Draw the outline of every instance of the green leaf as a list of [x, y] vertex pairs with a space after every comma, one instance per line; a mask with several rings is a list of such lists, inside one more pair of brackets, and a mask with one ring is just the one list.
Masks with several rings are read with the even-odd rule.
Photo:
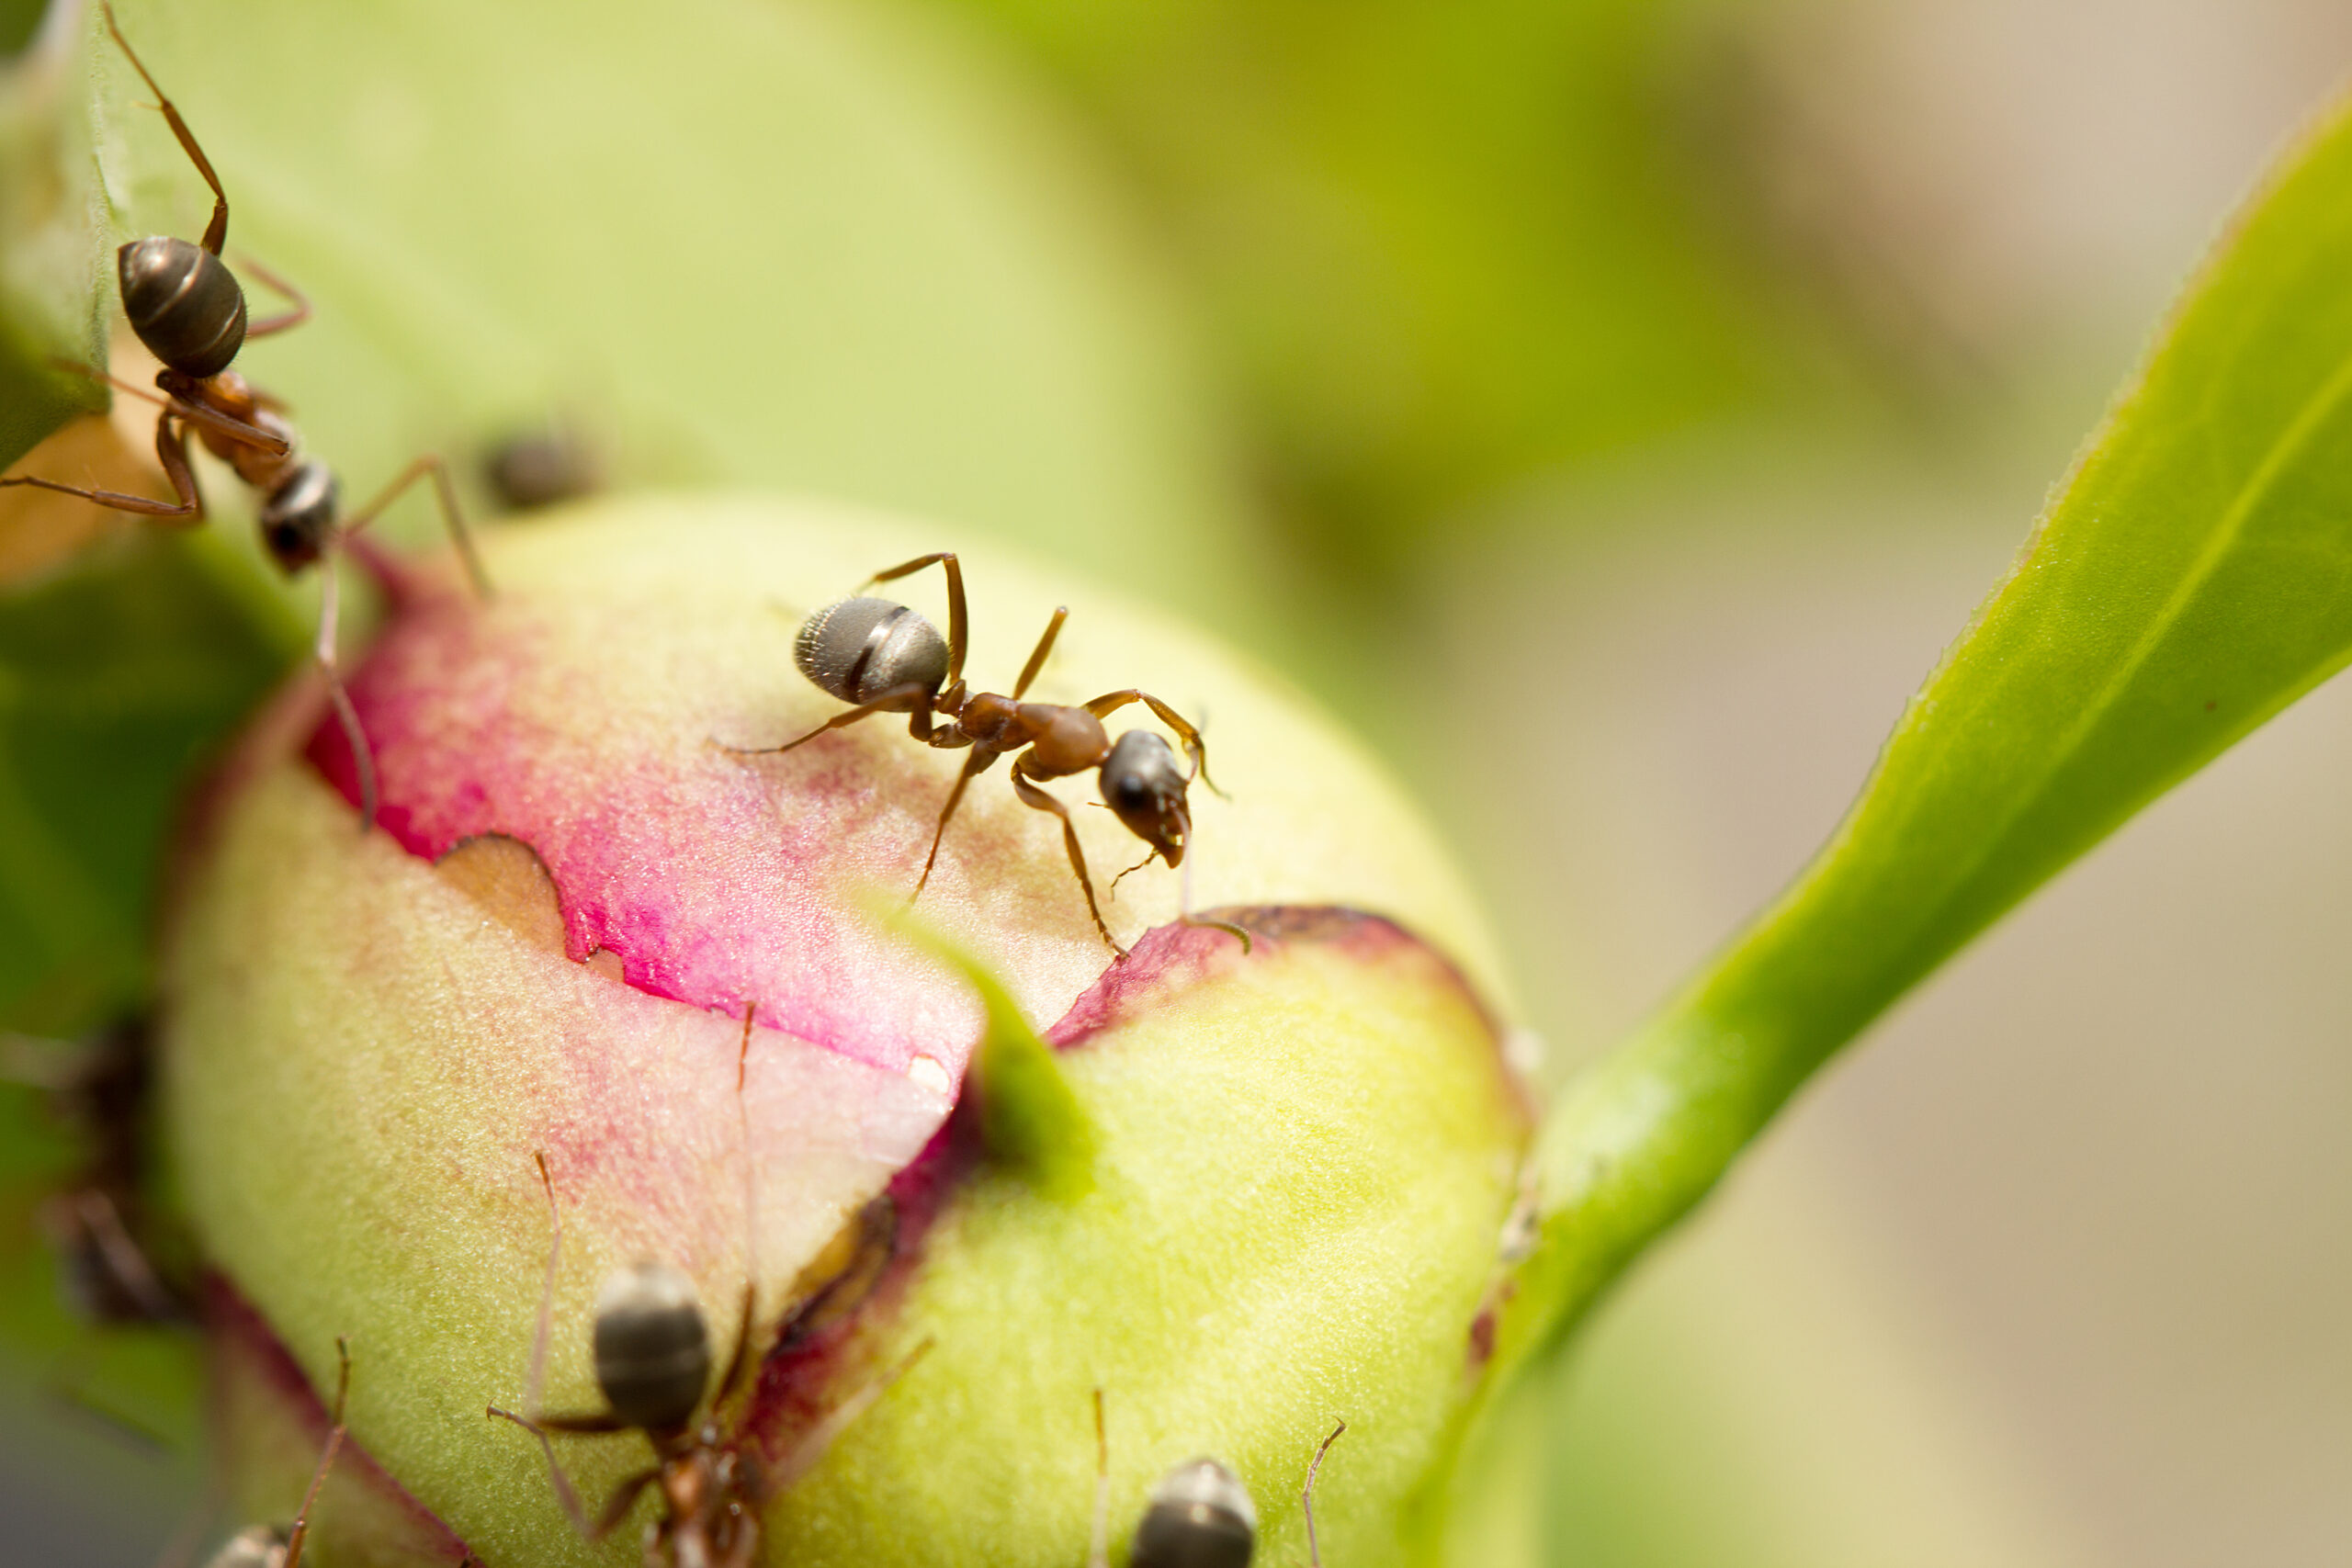
[[286, 665], [293, 626], [257, 615], [239, 562], [225, 559], [214, 536], [137, 534], [81, 572], [0, 598], [0, 1018], [28, 1030], [70, 1034], [145, 998], [147, 944], [164, 841], [186, 791], [224, 734], [251, 709]]
[[[238, 367], [292, 402], [306, 442], [365, 496], [427, 447], [469, 469], [493, 440], [558, 418], [584, 429], [616, 487], [741, 484], [833, 495], [990, 531], [1058, 558], [1213, 604], [1244, 528], [1175, 348], [1174, 310], [1081, 161], [987, 65], [916, 16], [804, 0], [684, 0], [663, 6], [420, 0], [398, 6], [315, 5], [307, 0], [119, 0], [121, 25], [220, 170], [232, 205], [227, 260], [256, 259], [305, 289], [317, 309], [308, 324], [245, 349]], [[209, 199], [126, 63], [101, 52], [111, 107], [108, 184], [133, 231], [194, 233]], [[387, 520], [400, 537], [433, 541], [432, 507], [416, 495]]]
[[2352, 659], [2352, 113], [2341, 107], [2287, 159], [2190, 288], [2165, 333], [2055, 496], [2015, 567], [1907, 709], [1850, 816], [1793, 886], [1652, 1021], [1564, 1097], [1540, 1143], [1543, 1229], [1502, 1329], [1503, 1355], [1513, 1359], [1557, 1339], [1627, 1259], [1702, 1197], [1803, 1080], [1905, 991], [2046, 879], [2125, 819]]
[[111, 277], [84, 68], [86, 32], [77, 6], [61, 1], [28, 39], [22, 15], [0, 16], [0, 28], [22, 51], [0, 59], [0, 466], [10, 464], [70, 417], [104, 407], [104, 389], [94, 380], [58, 370], [61, 357], [93, 366], [102, 364]]

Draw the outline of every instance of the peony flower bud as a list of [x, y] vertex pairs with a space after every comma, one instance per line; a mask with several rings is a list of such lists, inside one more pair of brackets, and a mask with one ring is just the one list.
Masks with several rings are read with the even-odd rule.
[[[1146, 848], [1083, 773], [1044, 784], [1067, 806], [1119, 958], [1096, 931], [1054, 816], [1018, 798], [1002, 764], [972, 779], [907, 926], [888, 916], [914, 887], [965, 751], [927, 749], [891, 713], [774, 751], [846, 709], [795, 669], [796, 628], [875, 571], [955, 540], [843, 511], [742, 501], [637, 498], [498, 535], [487, 552], [497, 597], [479, 603], [449, 574], [397, 575], [387, 621], [350, 687], [381, 779], [379, 830], [360, 833], [353, 760], [313, 688], [289, 692], [245, 739], [194, 818], [166, 936], [165, 1113], [187, 1212], [204, 1255], [229, 1491], [243, 1522], [289, 1518], [324, 1438], [340, 1336], [350, 1341], [349, 1437], [311, 1519], [319, 1562], [633, 1562], [662, 1506], [653, 1490], [600, 1547], [582, 1545], [530, 1434], [484, 1411], [597, 1413], [596, 1301], [615, 1271], [649, 1261], [683, 1273], [709, 1332], [713, 1384], [741, 1337], [753, 1359], [717, 1427], [766, 1481], [750, 1491], [772, 1563], [1069, 1565], [1083, 1562], [1095, 1503], [1100, 1393], [1114, 1562], [1170, 1467], [1205, 1453], [1231, 1467], [1256, 1500], [1261, 1562], [1306, 1560], [1297, 1488], [1317, 1443], [1345, 1417], [1317, 1492], [1319, 1540], [1332, 1568], [1397, 1562], [1482, 1373], [1481, 1334], [1530, 1122], [1497, 1043], [1492, 949], [1431, 839], [1363, 754], [1262, 673], [1104, 591], [1050, 583], [981, 548], [967, 556], [974, 688], [1006, 692], [1057, 604], [1072, 614], [1030, 698], [1067, 704], [1139, 685], [1201, 727], [1218, 794], [1193, 780], [1182, 869], [1152, 863], [1111, 884]], [[635, 1432], [551, 1439], [591, 1513], [652, 1454]], [[876, 588], [946, 628], [936, 571]], [[1137, 704], [1108, 728], [1161, 729]]]

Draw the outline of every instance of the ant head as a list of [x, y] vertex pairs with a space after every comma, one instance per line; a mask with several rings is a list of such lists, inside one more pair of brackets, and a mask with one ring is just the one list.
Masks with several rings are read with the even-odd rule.
[[1247, 1490], [1228, 1469], [1214, 1459], [1202, 1457], [1175, 1467], [1155, 1488], [1136, 1533], [1129, 1559], [1130, 1568], [1248, 1568], [1254, 1551], [1256, 1515]]
[[255, 1526], [243, 1529], [230, 1539], [206, 1562], [205, 1568], [282, 1568], [289, 1547], [288, 1532], [274, 1527]]
[[[910, 608], [878, 598], [856, 597], [817, 611], [801, 627], [795, 644], [795, 660], [804, 675], [827, 693], [854, 704], [867, 703], [893, 688], [915, 685], [935, 694], [947, 679], [948, 649], [944, 639], [928, 621]], [[912, 698], [890, 703], [891, 711], [912, 711]]]
[[1133, 729], [1120, 737], [1100, 767], [1099, 783], [1103, 800], [1127, 828], [1154, 849], [1171, 868], [1181, 863], [1189, 833], [1188, 777], [1167, 741], [1155, 732]]
[[218, 256], [188, 241], [155, 235], [122, 245], [118, 252], [119, 284], [125, 313], [141, 343], [171, 369], [199, 379], [218, 374], [233, 360], [246, 337], [247, 310], [241, 286]]
[[597, 1381], [614, 1414], [631, 1426], [655, 1431], [683, 1429], [700, 1404], [711, 1368], [708, 1335], [693, 1284], [680, 1270], [660, 1262], [645, 1262], [613, 1273], [599, 1293], [594, 1322], [594, 1358]]
[[258, 520], [266, 547], [280, 570], [289, 574], [318, 561], [334, 528], [338, 515], [338, 484], [332, 471], [322, 462], [307, 459], [295, 464], [274, 487], [260, 511]]

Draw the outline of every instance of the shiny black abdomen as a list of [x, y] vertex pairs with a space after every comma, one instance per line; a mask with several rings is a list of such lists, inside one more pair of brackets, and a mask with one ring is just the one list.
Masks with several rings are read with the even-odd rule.
[[118, 254], [119, 280], [125, 314], [142, 343], [169, 367], [201, 379], [217, 374], [232, 363], [246, 337], [247, 313], [242, 288], [226, 265], [216, 256], [188, 241], [156, 235], [121, 246]]

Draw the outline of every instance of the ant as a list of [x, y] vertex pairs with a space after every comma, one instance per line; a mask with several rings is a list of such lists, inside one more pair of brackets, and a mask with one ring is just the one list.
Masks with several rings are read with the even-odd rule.
[[155, 1226], [143, 1194], [147, 1172], [146, 1114], [153, 1064], [151, 1028], [143, 1016], [123, 1018], [73, 1046], [16, 1034], [0, 1039], [8, 1055], [0, 1077], [46, 1090], [52, 1117], [68, 1127], [85, 1151], [75, 1175], [40, 1207], [39, 1221], [57, 1258], [68, 1301], [85, 1321], [100, 1325], [177, 1324], [192, 1321], [186, 1291], [156, 1266], [150, 1245]]
[[[649, 1568], [748, 1568], [760, 1555], [760, 1505], [811, 1470], [833, 1440], [932, 1348], [929, 1340], [833, 1409], [798, 1441], [781, 1465], [770, 1472], [750, 1447], [723, 1434], [717, 1413], [739, 1393], [753, 1363], [750, 1347], [757, 1316], [756, 1269], [744, 1286], [739, 1330], [726, 1367], [706, 1405], [712, 1356], [707, 1325], [690, 1278], [668, 1263], [647, 1261], [616, 1270], [600, 1289], [593, 1320], [594, 1371], [607, 1410], [571, 1416], [519, 1415], [491, 1405], [486, 1415], [512, 1422], [535, 1437], [546, 1456], [558, 1499], [579, 1532], [593, 1544], [618, 1527], [648, 1486], [659, 1486], [662, 1515], [648, 1528], [643, 1558]], [[607, 1435], [641, 1431], [653, 1448], [656, 1463], [624, 1479], [592, 1521], [554, 1454], [548, 1434]], [[526, 1404], [536, 1407], [561, 1239], [560, 1220], [546, 1157], [534, 1154], [555, 1225]], [[786, 1317], [779, 1338], [786, 1340], [837, 1293], [824, 1287]], [[747, 1059], [753, 1009], [746, 1011], [743, 1053]], [[743, 1065], [739, 1059], [739, 1110]]]
[[[161, 396], [74, 363], [69, 367], [159, 406], [154, 453], [175, 494], [173, 502], [26, 475], [0, 479], [0, 486], [28, 486], [82, 498], [115, 511], [192, 525], [203, 520], [206, 509], [187, 451], [191, 433], [263, 498], [257, 519], [265, 547], [278, 569], [289, 577], [319, 562], [368, 525], [420, 479], [431, 476], [444, 518], [476, 592], [486, 598], [490, 588], [446, 468], [438, 456], [422, 456], [356, 513], [341, 513], [338, 480], [324, 462], [300, 455], [284, 403], [229, 368], [245, 342], [288, 330], [310, 318], [310, 303], [294, 287], [248, 259], [243, 265], [293, 307], [282, 313], [249, 321], [243, 290], [221, 258], [230, 209], [220, 179], [183, 118], [129, 43], [108, 5], [102, 5], [108, 30], [151, 91], [180, 146], [213, 194], [213, 210], [200, 243], [155, 235], [125, 243], [118, 252], [119, 292], [130, 326], [163, 366], [153, 379]], [[373, 760], [337, 668], [337, 581], [331, 563], [322, 578], [322, 605], [314, 651], [360, 777], [363, 832], [373, 827], [376, 801]]]
[[[1131, 1544], [1127, 1568], [1249, 1568], [1256, 1547], [1256, 1510], [1247, 1489], [1227, 1465], [1204, 1455], [1175, 1466], [1154, 1487]], [[1109, 1485], [1108, 1450], [1102, 1391], [1094, 1395], [1098, 1456], [1097, 1495], [1088, 1568], [1109, 1568], [1105, 1544]], [[1315, 1481], [1327, 1453], [1347, 1427], [1341, 1420], [1316, 1450], [1301, 1495], [1312, 1568], [1321, 1568], [1312, 1504]]]
[[[969, 783], [1005, 755], [1019, 752], [1011, 769], [1012, 786], [1023, 804], [1059, 818], [1067, 853], [1098, 932], [1121, 959], [1127, 954], [1102, 919], [1069, 810], [1038, 784], [1096, 769], [1104, 803], [1150, 852], [1121, 877], [1159, 859], [1173, 869], [1182, 863], [1192, 837], [1187, 786], [1194, 775], [1208, 784], [1203, 739], [1197, 728], [1161, 700], [1135, 687], [1111, 692], [1078, 706], [1022, 701], [1023, 695], [1042, 669], [1069, 615], [1066, 605], [1056, 609], [1009, 695], [968, 691], [962, 674], [967, 642], [967, 600], [958, 558], [951, 551], [922, 556], [874, 575], [869, 588], [937, 565], [945, 572], [949, 614], [946, 638], [918, 613], [890, 601], [859, 595], [820, 609], [804, 623], [795, 641], [795, 661], [803, 674], [824, 692], [855, 705], [794, 740], [770, 748], [727, 748], [743, 756], [783, 753], [878, 713], [909, 713], [911, 737], [934, 748], [971, 750], [940, 813], [929, 853], [910, 901], [921, 895], [933, 869], [944, 832]], [[1102, 719], [1135, 702], [1143, 704], [1178, 736], [1192, 763], [1189, 772], [1179, 767], [1173, 749], [1158, 734], [1137, 728], [1112, 742]], [[1248, 946], [1247, 933], [1223, 922], [1201, 921], [1231, 931]]]
[[290, 1527], [254, 1526], [233, 1534], [207, 1562], [206, 1568], [300, 1568], [309, 1531], [310, 1514], [346, 1437], [345, 1409], [350, 1375], [350, 1360], [347, 1337], [337, 1337], [339, 1366], [338, 1384], [330, 1430], [311, 1481]]
[[569, 427], [554, 425], [516, 433], [490, 449], [481, 462], [484, 481], [505, 509], [511, 512], [540, 511], [597, 493], [605, 488], [604, 464], [587, 436]]

